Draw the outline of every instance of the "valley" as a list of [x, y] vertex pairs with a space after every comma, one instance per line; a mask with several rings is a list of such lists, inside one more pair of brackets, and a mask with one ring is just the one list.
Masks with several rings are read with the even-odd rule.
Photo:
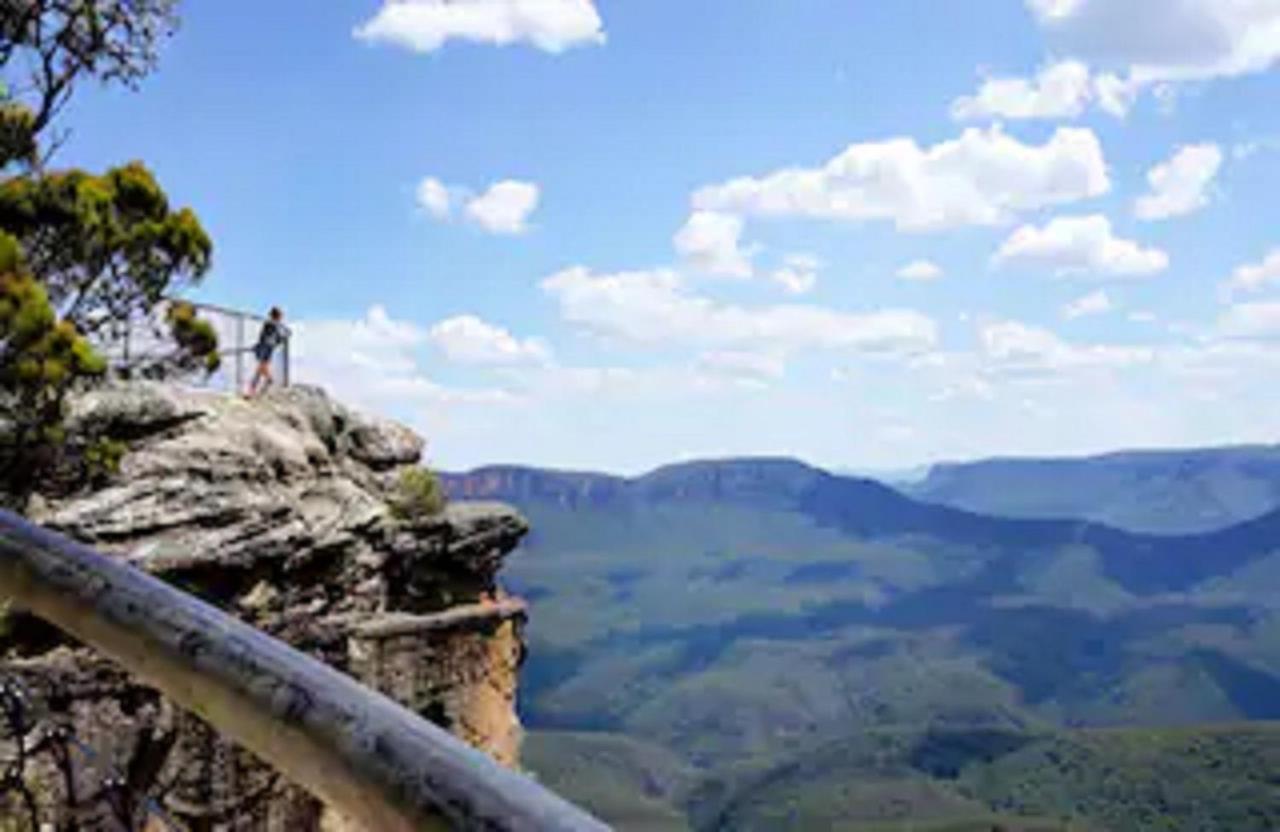
[[[1179, 537], [1128, 532], [1087, 520], [998, 518], [917, 501], [873, 481], [833, 475], [789, 460], [730, 460], [674, 466], [637, 479], [507, 468], [445, 478], [451, 493], [509, 500], [529, 516], [535, 531], [504, 573], [512, 589], [533, 602], [529, 658], [522, 681], [523, 715], [532, 732], [528, 765], [567, 793], [625, 828], [759, 829], [872, 828], [881, 823], [1004, 824], [1004, 828], [1200, 828], [1191, 809], [1149, 795], [1173, 781], [1131, 783], [1118, 795], [1081, 779], [1080, 759], [1110, 760], [1127, 772], [1134, 742], [1156, 761], [1141, 769], [1198, 782], [1219, 776], [1185, 746], [1209, 741], [1274, 753], [1272, 720], [1280, 719], [1280, 604], [1269, 591], [1280, 568], [1280, 513], [1224, 528]], [[1270, 828], [1274, 785], [1262, 782], [1247, 802], [1262, 818], [1233, 828]], [[1144, 812], [1170, 818], [1171, 827], [1133, 820]], [[1224, 819], [1237, 803], [1197, 808]]]

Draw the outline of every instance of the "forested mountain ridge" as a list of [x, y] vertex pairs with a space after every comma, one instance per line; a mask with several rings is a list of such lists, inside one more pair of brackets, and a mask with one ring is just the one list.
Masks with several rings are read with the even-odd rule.
[[[1183, 536], [1136, 534], [1088, 520], [999, 518], [921, 502], [871, 480], [838, 476], [791, 460], [751, 459], [686, 463], [632, 479], [501, 467], [443, 479], [451, 492], [514, 502], [530, 517], [535, 531], [506, 572], [513, 588], [533, 601], [529, 659], [522, 685], [522, 709], [530, 728], [582, 740], [541, 744], [530, 763], [541, 773], [594, 771], [587, 794], [569, 792], [611, 818], [648, 818], [636, 828], [669, 828], [672, 816], [695, 828], [893, 828], [902, 819], [949, 828], [1165, 828], [1133, 819], [1157, 814], [1143, 797], [1095, 801], [1091, 785], [1043, 760], [1078, 760], [1051, 743], [1096, 747], [1078, 727], [1200, 730], [1199, 724], [1280, 719], [1280, 602], [1271, 590], [1280, 578], [1280, 512], [1217, 531]], [[887, 731], [894, 749], [918, 747], [930, 735], [951, 736], [946, 748], [987, 749], [960, 768], [975, 781], [954, 781], [911, 767], [865, 768], [859, 756]], [[1036, 757], [1038, 795], [1060, 795], [1074, 781], [1071, 800], [1032, 799], [1003, 757], [1030, 743], [1048, 743], [1050, 758]], [[664, 780], [639, 805], [618, 803], [635, 789], [609, 787], [662, 772], [657, 760], [678, 760], [681, 789]], [[1169, 763], [1188, 783], [1204, 779], [1182, 750], [1168, 750]], [[1170, 810], [1171, 829], [1203, 829], [1184, 807]], [[859, 825], [829, 825], [832, 817], [866, 810]], [[1212, 808], [1218, 818], [1236, 817], [1244, 799]], [[1270, 808], [1257, 823], [1217, 828], [1271, 828]], [[1269, 755], [1275, 732], [1263, 731], [1256, 739]], [[818, 778], [814, 765], [821, 758], [836, 775]], [[1126, 743], [1096, 753], [1119, 756]], [[1271, 806], [1254, 793], [1252, 806]]]
[[1073, 459], [996, 459], [934, 466], [922, 481], [901, 486], [905, 492], [922, 500], [992, 514], [1014, 517], [1060, 517], [1089, 519], [1136, 531], [1163, 533], [1193, 533], [1224, 527], [1268, 513], [1280, 505], [1280, 446], [1242, 446], [1201, 449], [1126, 452]]

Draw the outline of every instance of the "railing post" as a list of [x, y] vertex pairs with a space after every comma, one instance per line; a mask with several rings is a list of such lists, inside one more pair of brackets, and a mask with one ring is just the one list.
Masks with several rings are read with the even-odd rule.
[[238, 392], [244, 389], [243, 374], [244, 327], [244, 315], [237, 315], [236, 319], [235, 356], [235, 390]]

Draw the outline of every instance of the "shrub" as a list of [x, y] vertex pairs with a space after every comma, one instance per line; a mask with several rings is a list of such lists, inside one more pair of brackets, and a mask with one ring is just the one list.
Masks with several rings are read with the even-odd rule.
[[100, 438], [90, 443], [84, 450], [83, 455], [84, 476], [93, 484], [98, 484], [119, 473], [123, 458], [129, 447], [123, 442], [109, 438]]
[[442, 485], [434, 473], [424, 468], [406, 468], [399, 476], [391, 503], [392, 513], [399, 520], [410, 523], [429, 518], [442, 512], [446, 504], [446, 500]]

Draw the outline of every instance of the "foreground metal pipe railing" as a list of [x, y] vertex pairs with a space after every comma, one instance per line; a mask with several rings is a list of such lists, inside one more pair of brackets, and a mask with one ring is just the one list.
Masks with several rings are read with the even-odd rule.
[[574, 806], [353, 679], [149, 575], [34, 525], [11, 513], [0, 511], [0, 598], [42, 618], [120, 663], [124, 668], [256, 754], [287, 777], [371, 832], [391, 832], [448, 826], [461, 829], [506, 830], [605, 830], [606, 826]]

